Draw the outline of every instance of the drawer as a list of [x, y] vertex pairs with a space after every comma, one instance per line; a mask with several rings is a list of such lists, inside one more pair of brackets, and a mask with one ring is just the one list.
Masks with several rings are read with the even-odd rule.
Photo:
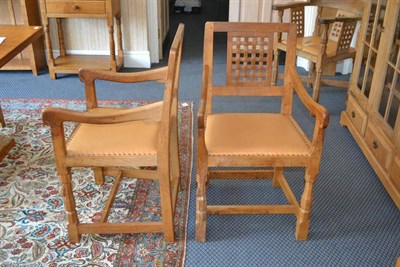
[[393, 182], [399, 191], [400, 191], [400, 157], [398, 156], [396, 156], [393, 161], [390, 171], [390, 176]]
[[46, 5], [47, 13], [64, 14], [77, 14], [81, 15], [88, 14], [106, 14], [106, 8], [105, 1], [73, 1], [51, 0], [46, 0]]
[[352, 124], [357, 131], [363, 136], [364, 134], [367, 120], [367, 116], [365, 113], [358, 104], [353, 97], [350, 96], [348, 100], [346, 111], [346, 113]]
[[369, 124], [366, 130], [365, 136], [365, 140], [368, 147], [380, 165], [386, 169], [388, 169], [386, 165], [388, 157], [390, 157], [393, 151], [392, 150], [390, 145], [380, 133], [380, 131], [376, 129], [376, 128]]

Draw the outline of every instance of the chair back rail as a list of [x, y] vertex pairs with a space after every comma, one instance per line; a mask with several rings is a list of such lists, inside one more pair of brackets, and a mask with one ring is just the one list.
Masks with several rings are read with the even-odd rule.
[[[220, 23], [206, 22], [204, 45], [204, 64], [203, 75], [207, 75], [207, 84], [207, 89], [203, 90], [206, 95], [205, 108], [208, 115], [212, 110], [212, 96], [283, 96], [281, 113], [287, 114], [291, 113], [292, 91], [287, 85], [279, 86], [272, 86], [273, 68], [273, 61], [278, 59], [274, 52], [274, 48], [277, 43], [278, 34], [287, 33], [290, 39], [289, 48], [290, 52], [286, 58], [286, 66], [290, 66], [295, 64], [295, 48], [296, 28], [295, 24], [255, 23], [229, 23], [219, 22]], [[226, 81], [226, 85], [214, 85], [213, 80], [213, 57], [214, 33], [223, 32], [227, 33], [227, 50]]]

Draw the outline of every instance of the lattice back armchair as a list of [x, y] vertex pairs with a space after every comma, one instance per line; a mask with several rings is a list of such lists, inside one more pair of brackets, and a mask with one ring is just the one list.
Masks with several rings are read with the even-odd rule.
[[[74, 242], [79, 242], [81, 234], [102, 233], [140, 233], [163, 232], [165, 240], [174, 241], [174, 217], [175, 206], [180, 180], [177, 119], [178, 105], [178, 90], [184, 26], [180, 23], [170, 50], [168, 66], [154, 70], [132, 73], [117, 73], [84, 69], [79, 71], [80, 79], [85, 83], [86, 93], [87, 112], [81, 112], [57, 108], [48, 108], [43, 113], [43, 120], [45, 124], [50, 125], [57, 168], [61, 180], [68, 227], [69, 241]], [[108, 217], [122, 179], [127, 177], [146, 179], [155, 179], [159, 181], [162, 221], [146, 222], [109, 222]], [[96, 99], [95, 80], [104, 80], [123, 83], [131, 83], [151, 81], [165, 82], [164, 100], [132, 109], [109, 108], [99, 107]], [[115, 176], [114, 184], [99, 221], [92, 223], [83, 223], [79, 220], [73, 189], [71, 170], [75, 167], [84, 167], [93, 168], [96, 183], [101, 185], [105, 182], [104, 175]], [[65, 138], [64, 124], [68, 121], [79, 123], [67, 141]], [[141, 167], [156, 166], [155, 171]]]
[[[299, 2], [284, 4], [273, 5], [273, 10], [278, 10], [278, 22], [282, 22], [285, 9], [290, 11], [290, 22], [295, 23], [297, 31], [297, 39], [296, 52], [297, 56], [307, 59], [311, 62], [308, 77], [301, 77], [303, 81], [307, 81], [309, 85], [313, 85], [313, 99], [318, 102], [320, 93], [321, 84], [348, 88], [348, 82], [343, 80], [325, 79], [322, 78], [322, 70], [325, 65], [331, 63], [336, 63], [343, 60], [355, 57], [355, 48], [351, 47], [351, 43], [356, 27], [358, 21], [361, 21], [362, 5], [360, 1], [355, 1], [312, 0], [305, 3]], [[312, 36], [304, 36], [305, 30], [305, 6], [318, 6], [318, 14], [315, 25], [315, 29]], [[321, 14], [324, 8], [338, 9], [335, 17], [322, 17]], [[281, 37], [276, 47], [276, 51], [287, 51], [287, 40]], [[277, 74], [278, 62], [275, 62], [274, 69]], [[274, 83], [275, 83], [278, 75], [274, 75]]]
[[[295, 67], [296, 25], [286, 23], [254, 23], [208, 22], [205, 28], [204, 53], [201, 100], [199, 106], [198, 119], [196, 217], [196, 240], [203, 243], [206, 238], [206, 220], [208, 215], [235, 214], [293, 214], [297, 217], [296, 238], [302, 240], [307, 239], [311, 209], [313, 185], [318, 174], [325, 128], [328, 123], [328, 111], [312, 99], [305, 90]], [[289, 205], [208, 205], [206, 192], [209, 179], [234, 178], [272, 178], [274, 187], [281, 187], [288, 199]], [[281, 98], [281, 108], [279, 113], [216, 113], [213, 107], [213, 98], [217, 96], [268, 96]], [[214, 44], [214, 34], [218, 32], [227, 32], [227, 68], [225, 85], [215, 85], [213, 78], [214, 58], [213, 54]], [[305, 135], [291, 114], [292, 110], [293, 90], [297, 93], [303, 105], [315, 115], [315, 126], [312, 141]], [[278, 59], [273, 53], [280, 33], [288, 34], [288, 43], [283, 86], [272, 86], [273, 64]], [[284, 176], [284, 167], [305, 166], [305, 187], [299, 204]], [[240, 102], [241, 97], [232, 101], [232, 106]], [[269, 170], [259, 170], [260, 167], [273, 167]]]

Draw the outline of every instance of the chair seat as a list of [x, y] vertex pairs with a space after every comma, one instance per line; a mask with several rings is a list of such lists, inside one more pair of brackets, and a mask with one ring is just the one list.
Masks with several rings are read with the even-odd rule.
[[[311, 36], [307, 37], [298, 37], [297, 40], [296, 48], [303, 51], [315, 56], [318, 56], [320, 49], [320, 37], [316, 36]], [[326, 51], [327, 57], [332, 57], [336, 55], [337, 42], [332, 40], [328, 40], [327, 47]], [[355, 49], [350, 47], [348, 52], [355, 52]], [[282, 44], [287, 45], [287, 40], [282, 40]]]
[[[159, 122], [150, 122], [137, 121], [133, 122], [103, 125], [97, 124], [80, 124], [71, 135], [67, 144], [67, 156], [77, 156], [81, 157], [88, 156], [92, 157], [95, 156], [142, 156], [151, 159], [155, 162], [157, 153], [157, 139], [159, 128]], [[108, 108], [95, 108], [91, 112], [106, 114], [116, 109]]]
[[205, 141], [209, 156], [247, 156], [251, 155], [268, 156], [310, 156], [310, 143], [308, 139], [291, 116], [279, 114], [237, 113], [222, 113], [220, 114], [212, 114], [207, 116], [207, 123], [205, 133]]

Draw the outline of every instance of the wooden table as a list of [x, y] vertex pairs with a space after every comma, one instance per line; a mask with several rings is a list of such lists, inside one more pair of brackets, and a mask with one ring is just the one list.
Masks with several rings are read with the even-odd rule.
[[[19, 53], [44, 33], [42, 27], [36, 26], [0, 26], [0, 36], [6, 38], [0, 45], [0, 68], [12, 59]], [[0, 162], [8, 152], [13, 146], [16, 142], [11, 138], [9, 138], [0, 136]], [[0, 105], [0, 122], [3, 127], [5, 127], [5, 122], [3, 114]]]

